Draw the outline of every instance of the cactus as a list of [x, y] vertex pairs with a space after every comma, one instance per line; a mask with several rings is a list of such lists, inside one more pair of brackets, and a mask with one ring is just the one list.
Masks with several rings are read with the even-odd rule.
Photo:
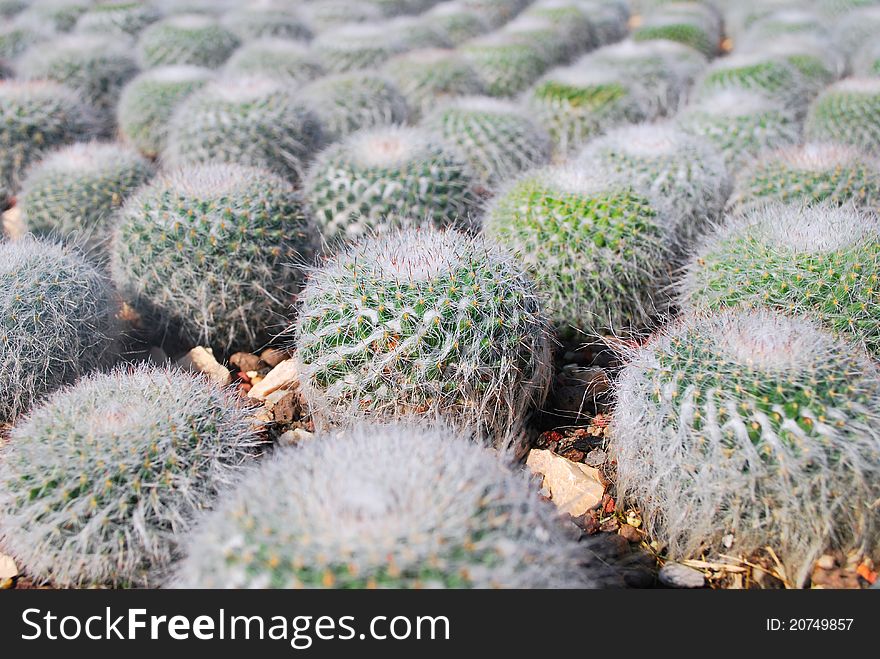
[[168, 65], [191, 65], [209, 68], [220, 68], [240, 43], [237, 36], [210, 17], [194, 14], [182, 14], [170, 16], [153, 24], [142, 32], [137, 45], [141, 65], [146, 68]]
[[30, 169], [22, 185], [19, 203], [25, 223], [31, 231], [57, 235], [84, 234], [94, 246], [103, 242], [108, 236], [111, 217], [129, 195], [149, 180], [153, 173], [151, 164], [133, 150], [114, 143], [77, 143], [52, 152]]
[[523, 427], [525, 414], [545, 401], [551, 374], [549, 329], [531, 283], [510, 255], [482, 237], [428, 228], [372, 237], [340, 251], [323, 266], [312, 271], [299, 299], [296, 321], [286, 332], [294, 337], [300, 389], [319, 427], [356, 418], [392, 419], [404, 415], [441, 416], [458, 427], [492, 441], [498, 447], [521, 453], [529, 441]]
[[[617, 1], [599, 0], [575, 0], [577, 7], [589, 17], [597, 46], [605, 46], [620, 41], [626, 37], [629, 31], [628, 23], [630, 16], [629, 6], [626, 0]], [[549, 4], [545, 1], [537, 4]]]
[[473, 68], [481, 79], [488, 94], [497, 97], [511, 97], [525, 90], [551, 66], [552, 62], [545, 50], [513, 35], [495, 33], [469, 41], [462, 45], [460, 49], [464, 58]]
[[853, 69], [855, 74], [859, 77], [880, 77], [880, 45], [875, 42], [866, 44], [853, 58]]
[[425, 13], [424, 18], [436, 27], [452, 46], [457, 46], [469, 40], [484, 34], [489, 31], [489, 25], [485, 18], [454, 0], [439, 3]]
[[365, 3], [361, 0], [322, 0], [322, 2], [303, 4], [299, 9], [307, 23], [318, 33], [330, 30], [349, 24], [376, 22], [380, 20], [382, 16], [381, 11], [374, 5]]
[[846, 67], [845, 57], [829, 40], [809, 35], [784, 35], [768, 43], [762, 44], [756, 52], [772, 57], [782, 58], [788, 64], [796, 69], [800, 75], [801, 83], [806, 89], [808, 97], [812, 97], [839, 78]]
[[11, 62], [35, 44], [44, 43], [54, 36], [54, 32], [44, 26], [18, 20], [13, 20], [0, 26], [0, 62]]
[[536, 278], [540, 291], [548, 300], [548, 310], [560, 333], [570, 334], [570, 328], [596, 334], [607, 330], [624, 331], [644, 325], [659, 312], [665, 310], [665, 300], [660, 293], [668, 282], [666, 263], [669, 253], [667, 230], [668, 219], [660, 205], [622, 180], [593, 177], [582, 169], [555, 167], [528, 173], [511, 183], [495, 197], [483, 219], [483, 232], [512, 250]]
[[92, 0], [38, 0], [29, 4], [28, 8], [17, 16], [21, 19], [36, 24], [44, 25], [54, 31], [61, 32], [69, 32], [75, 27], [79, 17], [92, 7]]
[[454, 222], [469, 224], [468, 214], [475, 209], [474, 176], [459, 154], [427, 132], [416, 128], [387, 127], [357, 132], [322, 152], [311, 166], [303, 185], [304, 198], [326, 239], [360, 237], [369, 232], [393, 227], [432, 224], [440, 226]]
[[162, 153], [163, 162], [170, 166], [210, 162], [227, 162], [268, 169], [293, 180], [298, 180], [304, 168], [304, 163], [322, 143], [321, 127], [317, 117], [305, 106], [295, 88], [284, 82], [268, 78], [246, 77], [212, 81], [193, 93], [178, 106], [171, 119], [165, 148]]
[[448, 48], [452, 46], [451, 42], [446, 38], [444, 32], [436, 26], [431, 21], [419, 16], [403, 16], [382, 22], [385, 39], [398, 44], [401, 51], [407, 51], [419, 48]]
[[500, 33], [509, 35], [535, 46], [545, 53], [548, 59], [555, 64], [565, 63], [581, 52], [595, 47], [591, 24], [586, 16], [575, 8], [571, 13], [558, 18], [550, 13], [533, 11], [525, 12], [503, 27]]
[[880, 78], [848, 78], [829, 87], [816, 98], [810, 107], [805, 126], [806, 139], [813, 141], [825, 141], [851, 145], [876, 155], [880, 155]]
[[460, 0], [460, 3], [465, 7], [483, 17], [492, 28], [498, 28], [512, 19], [530, 4], [529, 0]]
[[300, 96], [318, 119], [326, 142], [336, 141], [358, 130], [404, 123], [410, 118], [410, 110], [406, 99], [395, 85], [385, 76], [363, 72], [353, 72], [322, 77], [301, 89]]
[[880, 383], [875, 365], [856, 347], [835, 339], [810, 321], [769, 312], [729, 310], [718, 314], [686, 317], [629, 353], [616, 389], [617, 409], [612, 422], [612, 454], [616, 458], [618, 498], [638, 503], [650, 534], [665, 545], [670, 559], [722, 554], [747, 556], [769, 545], [779, 556], [792, 583], [802, 585], [819, 554], [831, 544], [845, 547], [871, 541], [871, 518], [877, 522], [876, 500], [880, 494]]
[[800, 124], [794, 111], [778, 102], [759, 94], [739, 89], [731, 89], [718, 92], [705, 98], [700, 102], [685, 108], [675, 119], [683, 130], [708, 139], [722, 152], [729, 168], [733, 171], [750, 162], [764, 151], [781, 148], [800, 142]]
[[233, 347], [252, 349], [263, 344], [300, 284], [299, 272], [288, 264], [310, 260], [315, 242], [298, 196], [291, 184], [267, 171], [238, 165], [212, 164], [177, 170], [160, 176], [127, 200], [117, 218], [117, 227], [111, 250], [111, 270], [122, 292], [159, 333], [167, 329], [192, 343], [201, 342], [225, 350]]
[[12, 430], [12, 441], [0, 451], [4, 468], [0, 474], [0, 541], [32, 578], [62, 587], [103, 585], [137, 587], [158, 585], [176, 556], [197, 512], [211, 506], [220, 489], [230, 484], [241, 467], [251, 459], [259, 442], [254, 415], [231, 390], [222, 389], [201, 376], [170, 369], [141, 366], [120, 367], [109, 373], [90, 376], [55, 394]]
[[751, 167], [740, 172], [731, 204], [739, 211], [749, 210], [773, 201], [808, 204], [827, 201], [837, 205], [854, 204], [864, 209], [880, 210], [880, 164], [874, 159], [849, 146], [832, 144], [810, 143], [803, 146], [790, 147], [767, 155]]
[[26, 236], [15, 241], [0, 242], [0, 320], [3, 324], [0, 354], [0, 420], [13, 420], [43, 396], [89, 371], [104, 365], [113, 357], [119, 332], [116, 316], [117, 307], [115, 295], [109, 282], [99, 269], [77, 252], [54, 243]]
[[341, 73], [375, 68], [381, 65], [392, 56], [405, 50], [404, 45], [387, 33], [383, 23], [365, 23], [340, 26], [319, 34], [312, 43], [312, 48], [320, 64], [329, 72]]
[[78, 17], [75, 30], [82, 32], [136, 36], [146, 27], [159, 19], [161, 14], [155, 7], [143, 2], [124, 1], [99, 3]]
[[267, 3], [263, 4], [246, 5], [225, 13], [221, 20], [221, 24], [238, 37], [241, 41], [246, 42], [254, 39], [270, 37], [295, 40], [307, 40], [312, 37], [312, 33], [305, 21], [295, 12], [281, 4]]
[[837, 22], [832, 31], [832, 37], [834, 41], [848, 56], [852, 56], [861, 48], [868, 44], [876, 41], [876, 36], [880, 30], [880, 6], [868, 6], [847, 13]]
[[125, 43], [115, 38], [96, 35], [71, 35], [53, 41], [50, 49], [39, 43], [27, 50], [18, 61], [16, 67], [20, 76], [28, 78], [53, 80], [67, 86], [80, 94], [84, 100], [94, 106], [107, 130], [113, 125], [115, 107], [123, 87], [139, 70]]
[[880, 352], [880, 319], [876, 281], [880, 273], [880, 221], [876, 216], [848, 206], [836, 207], [826, 203], [807, 208], [795, 205], [773, 204], [731, 219], [700, 246], [680, 285], [680, 303], [685, 308], [713, 309], [739, 305], [771, 307], [775, 309], [808, 313], [818, 318], [832, 331], [859, 336], [875, 354]]
[[10, 192], [17, 190], [27, 167], [48, 151], [59, 146], [70, 143], [77, 139], [86, 139], [96, 133], [95, 111], [81, 100], [80, 96], [71, 90], [54, 82], [38, 80], [34, 81], [5, 81], [0, 84], [0, 187]]
[[640, 26], [633, 31], [632, 38], [636, 41], [664, 39], [684, 44], [695, 49], [710, 58], [718, 54], [721, 38], [721, 26], [717, 16], [704, 5], [689, 2], [670, 4], [646, 15]]
[[299, 84], [308, 82], [322, 76], [325, 72], [306, 44], [286, 39], [270, 38], [263, 38], [250, 41], [235, 51], [226, 63], [223, 71], [227, 76], [240, 77], [254, 75], [262, 77], [273, 77]]
[[423, 122], [425, 127], [439, 134], [462, 153], [481, 185], [493, 190], [505, 180], [533, 167], [547, 163], [550, 159], [552, 144], [549, 134], [538, 124], [531, 119], [525, 110], [510, 102], [488, 97], [465, 97], [450, 102], [431, 113]]
[[648, 191], [653, 197], [663, 199], [671, 222], [669, 229], [674, 237], [674, 249], [680, 255], [687, 251], [709, 223], [718, 222], [732, 187], [732, 181], [722, 156], [712, 144], [704, 139], [687, 134], [670, 122], [659, 124], [645, 124], [619, 128], [589, 143], [576, 160], [582, 168], [593, 170], [609, 176], [617, 176], [632, 183], [634, 187]]
[[791, 35], [809, 35], [824, 36], [827, 32], [827, 22], [817, 14], [809, 10], [797, 9], [791, 9], [773, 12], [752, 23], [741, 39], [744, 48], [748, 48], [755, 44], [767, 42], [779, 37]]
[[[613, 571], [591, 549], [565, 533], [550, 503], [544, 502], [522, 473], [515, 473], [490, 454], [450, 429], [401, 424], [388, 426], [360, 425], [336, 437], [328, 436], [296, 450], [282, 450], [246, 479], [207, 516], [187, 544], [187, 556], [181, 563], [172, 582], [175, 587], [276, 588], [307, 587], [332, 588], [500, 588], [601, 587], [613, 582]], [[304, 496], [278, 497], [278, 492], [300, 492]]]
[[391, 59], [384, 67], [384, 72], [398, 87], [416, 116], [420, 116], [434, 108], [445, 99], [452, 97], [479, 94], [484, 90], [483, 82], [469, 64], [454, 50], [440, 49], [426, 49], [409, 52]]
[[151, 69], [140, 74], [123, 88], [117, 108], [117, 121], [122, 138], [132, 144], [146, 156], [154, 158], [163, 150], [167, 139], [168, 124], [177, 106], [192, 93], [206, 84], [213, 76], [213, 72], [207, 68], [184, 65], [175, 65]]

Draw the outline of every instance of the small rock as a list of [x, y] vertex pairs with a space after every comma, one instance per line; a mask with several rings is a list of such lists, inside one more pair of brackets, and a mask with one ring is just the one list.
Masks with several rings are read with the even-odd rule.
[[649, 588], [654, 585], [655, 577], [652, 570], [644, 567], [636, 567], [624, 570], [623, 575], [625, 584], [630, 588]]
[[262, 351], [259, 357], [261, 361], [270, 367], [273, 368], [282, 362], [290, 358], [291, 354], [287, 351], [272, 348]]
[[599, 531], [599, 524], [598, 519], [594, 511], [588, 511], [580, 516], [572, 518], [573, 522], [587, 534], [592, 535]]
[[618, 533], [627, 540], [632, 543], [637, 543], [641, 542], [641, 535], [638, 530], [634, 527], [628, 524], [621, 524]]
[[612, 517], [604, 521], [600, 526], [600, 531], [610, 533], [618, 531], [620, 525], [619, 521], [616, 517]]
[[2, 229], [6, 236], [14, 240], [19, 238], [27, 233], [27, 227], [22, 215], [22, 211], [20, 206], [16, 205], [2, 213]]
[[584, 454], [582, 451], [575, 449], [570, 449], [561, 455], [572, 462], [580, 462], [584, 459]]
[[19, 572], [16, 564], [10, 556], [0, 553], [0, 580], [13, 579], [19, 575]]
[[666, 586], [672, 588], [702, 588], [705, 584], [705, 576], [700, 572], [694, 569], [679, 563], [666, 563], [660, 570], [658, 576], [661, 583]]
[[529, 452], [526, 464], [532, 472], [543, 476], [543, 487], [549, 488], [553, 502], [561, 511], [578, 518], [601, 501], [605, 489], [600, 480], [598, 472], [595, 468], [568, 460], [549, 451], [540, 449], [534, 449]]
[[299, 443], [312, 438], [314, 434], [305, 430], [300, 428], [286, 431], [278, 437], [278, 443], [282, 446], [293, 446]]
[[264, 365], [260, 357], [251, 353], [240, 352], [236, 352], [229, 358], [229, 362], [238, 368], [238, 370], [244, 372], [253, 371], [257, 371]]
[[735, 538], [733, 534], [727, 534], [722, 537], [722, 543], [725, 548], [730, 549], [733, 545]]
[[585, 460], [586, 464], [594, 467], [598, 467], [604, 464], [607, 459], [607, 455], [605, 451], [601, 449], [594, 449], [587, 454]]
[[274, 416], [271, 411], [266, 408], [261, 406], [254, 411], [253, 417], [258, 424], [266, 424], [270, 423], [274, 420]]
[[281, 362], [276, 366], [263, 378], [259, 382], [255, 383], [248, 395], [250, 397], [259, 400], [264, 400], [271, 393], [279, 389], [286, 388], [294, 388], [297, 382], [297, 372], [295, 364], [293, 360], [289, 359]]
[[816, 566], [820, 568], [825, 570], [829, 570], [833, 569], [836, 565], [836, 561], [833, 556], [826, 554], [820, 557], [816, 562]]
[[191, 371], [202, 373], [215, 382], [223, 386], [228, 385], [232, 382], [232, 375], [228, 369], [216, 361], [211, 348], [207, 348], [199, 346], [191, 350], [177, 361], [178, 366]]
[[288, 424], [299, 418], [302, 414], [302, 409], [301, 400], [298, 393], [294, 391], [288, 391], [272, 408], [276, 423]]

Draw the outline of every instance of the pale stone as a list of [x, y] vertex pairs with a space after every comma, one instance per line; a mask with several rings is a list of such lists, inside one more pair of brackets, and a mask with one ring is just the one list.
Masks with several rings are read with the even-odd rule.
[[14, 561], [10, 556], [0, 553], [0, 581], [7, 579], [13, 579], [19, 575], [18, 569]]
[[281, 362], [270, 371], [264, 378], [254, 385], [248, 393], [248, 397], [260, 400], [265, 400], [269, 394], [280, 389], [293, 389], [297, 383], [297, 373], [295, 364], [293, 360], [289, 359]]
[[228, 385], [232, 382], [232, 376], [229, 370], [218, 362], [214, 358], [211, 348], [207, 348], [199, 346], [191, 350], [176, 362], [182, 368], [197, 372], [204, 374], [210, 379], [223, 386]]
[[551, 499], [560, 510], [569, 514], [573, 517], [579, 517], [600, 503], [605, 491], [598, 470], [585, 464], [573, 462], [548, 450], [534, 449], [530, 451], [526, 464], [532, 472], [543, 476], [543, 488], [549, 490]]

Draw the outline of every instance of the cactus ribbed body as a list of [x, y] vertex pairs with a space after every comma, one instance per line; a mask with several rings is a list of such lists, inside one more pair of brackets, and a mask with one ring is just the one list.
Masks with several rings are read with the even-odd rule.
[[471, 39], [479, 36], [489, 31], [489, 26], [487, 21], [477, 13], [468, 9], [460, 3], [455, 1], [448, 1], [437, 4], [424, 15], [425, 19], [435, 26], [445, 37], [452, 46], [457, 46]]
[[237, 49], [225, 64], [224, 71], [227, 75], [238, 77], [251, 75], [273, 77], [296, 83], [305, 83], [323, 75], [323, 69], [306, 44], [286, 39], [272, 38], [262, 38], [250, 41]]
[[548, 69], [553, 62], [541, 48], [518, 39], [513, 35], [500, 35], [496, 34], [474, 40], [461, 46], [462, 55], [480, 77], [489, 95], [499, 97], [507, 97], [514, 96], [528, 87]]
[[234, 9], [224, 14], [221, 21], [222, 25], [232, 32], [244, 42], [256, 39], [270, 37], [293, 40], [306, 40], [312, 38], [312, 33], [305, 21], [295, 12], [280, 6], [266, 5], [262, 6], [258, 4]]
[[169, 65], [192, 65], [219, 69], [241, 42], [236, 35], [208, 16], [189, 14], [183, 14], [169, 17], [150, 26], [143, 31], [138, 42], [138, 52], [142, 64], [145, 68]]
[[880, 156], [880, 78], [851, 78], [839, 82], [826, 89], [810, 106], [805, 126], [806, 138], [813, 141], [827, 141], [851, 145]]
[[148, 3], [140, 2], [121, 1], [97, 4], [79, 17], [76, 24], [76, 31], [81, 32], [136, 36], [145, 28], [160, 18], [160, 12]]
[[341, 73], [376, 68], [380, 66], [391, 57], [406, 50], [405, 46], [386, 32], [383, 23], [366, 23], [364, 24], [345, 25], [319, 34], [312, 43], [312, 48], [321, 66], [329, 72]]
[[732, 56], [718, 60], [707, 69], [695, 88], [695, 97], [699, 100], [710, 98], [720, 91], [738, 89], [761, 94], [783, 103], [788, 107], [803, 113], [811, 98], [810, 87], [798, 70], [783, 58], [760, 54]]

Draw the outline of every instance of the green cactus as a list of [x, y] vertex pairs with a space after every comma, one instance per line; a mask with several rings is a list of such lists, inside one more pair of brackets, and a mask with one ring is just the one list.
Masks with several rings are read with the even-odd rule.
[[28, 8], [18, 15], [21, 20], [36, 24], [45, 25], [56, 32], [69, 32], [75, 27], [79, 17], [92, 7], [92, 0], [38, 0], [30, 2]]
[[816, 98], [810, 107], [805, 125], [805, 134], [807, 139], [813, 141], [825, 141], [851, 145], [876, 155], [880, 155], [880, 78], [848, 78], [829, 87]]
[[760, 46], [756, 52], [772, 57], [781, 58], [800, 73], [801, 85], [804, 85], [810, 97], [814, 96], [825, 87], [837, 80], [845, 69], [846, 61], [842, 53], [829, 40], [809, 35], [784, 35]]
[[12, 441], [0, 451], [4, 467], [0, 475], [0, 534], [4, 547], [35, 580], [60, 587], [107, 586], [140, 587], [159, 585], [171, 563], [180, 553], [179, 544], [186, 536], [197, 512], [211, 506], [217, 495], [255, 454], [259, 439], [253, 414], [233, 391], [221, 388], [199, 375], [144, 365], [118, 368], [109, 373], [90, 376], [52, 396], [33, 414], [12, 430]]
[[550, 160], [552, 143], [548, 132], [530, 118], [527, 111], [511, 102], [488, 97], [463, 97], [439, 107], [424, 119], [423, 125], [428, 129], [440, 134], [446, 142], [456, 147], [464, 156], [481, 185], [494, 190], [505, 180], [533, 167], [545, 164]]
[[837, 21], [832, 31], [833, 41], [849, 56], [853, 56], [859, 49], [876, 40], [876, 36], [880, 30], [880, 6], [867, 6], [847, 13]]
[[513, 35], [494, 33], [467, 42], [460, 47], [463, 57], [473, 68], [481, 79], [488, 94], [497, 97], [511, 97], [525, 90], [551, 66], [552, 62], [545, 50]]
[[299, 16], [297, 12], [281, 4], [264, 3], [260, 4], [245, 5], [227, 12], [222, 16], [221, 24], [236, 35], [241, 41], [246, 42], [254, 39], [271, 37], [294, 40], [309, 40], [312, 36], [312, 32], [303, 18]]
[[[630, 17], [630, 10], [628, 0], [575, 0], [574, 4], [590, 18], [597, 46], [605, 46], [620, 41], [626, 37], [629, 32], [628, 22]], [[539, 0], [539, 4], [550, 4]]]
[[249, 41], [236, 50], [225, 64], [224, 73], [229, 76], [238, 77], [253, 75], [264, 77], [274, 77], [298, 84], [306, 83], [324, 75], [324, 70], [307, 45], [297, 41], [275, 38], [262, 38]]
[[853, 70], [855, 74], [860, 77], [880, 77], [880, 45], [874, 41], [865, 45], [853, 58]]
[[380, 235], [343, 249], [312, 273], [299, 298], [296, 321], [287, 331], [294, 337], [299, 388], [319, 426], [347, 422], [360, 416], [387, 420], [416, 413], [429, 419], [439, 415], [461, 429], [489, 438], [497, 447], [512, 448], [519, 455], [529, 442], [523, 426], [527, 413], [544, 401], [551, 375], [550, 344], [546, 320], [531, 283], [510, 255], [482, 237], [428, 228]]
[[44, 43], [55, 35], [51, 29], [37, 24], [13, 20], [0, 26], [0, 61], [11, 62], [35, 44]]
[[145, 155], [154, 159], [164, 149], [168, 132], [168, 124], [177, 106], [190, 95], [213, 78], [213, 71], [207, 68], [184, 65], [174, 65], [151, 69], [140, 74], [123, 88], [117, 108], [117, 122], [121, 136], [126, 141], [131, 143]]
[[566, 63], [581, 52], [591, 49], [595, 46], [591, 23], [586, 15], [576, 8], [569, 8], [569, 11], [530, 10], [523, 13], [501, 29], [501, 34], [508, 34], [536, 46], [545, 52], [550, 61], [556, 64]]
[[636, 41], [663, 39], [681, 43], [695, 49], [710, 58], [718, 54], [721, 41], [721, 24], [716, 13], [705, 5], [695, 2], [685, 2], [683, 3], [671, 3], [646, 14], [641, 23], [632, 33], [632, 39]]
[[452, 46], [458, 46], [465, 42], [488, 32], [490, 28], [485, 18], [455, 0], [439, 3], [425, 13], [424, 18], [436, 27]]
[[669, 252], [666, 224], [668, 220], [661, 205], [623, 180], [593, 177], [581, 168], [557, 168], [529, 172], [513, 182], [493, 200], [483, 220], [483, 232], [515, 252], [536, 279], [540, 291], [548, 300], [548, 311], [560, 332], [567, 335], [572, 327], [594, 335], [608, 330], [625, 331], [640, 327], [665, 308], [666, 302], [661, 292], [668, 283], [667, 265]]
[[289, 265], [310, 260], [315, 241], [298, 195], [291, 184], [265, 170], [235, 165], [214, 164], [182, 169], [158, 176], [153, 182], [128, 199], [117, 218], [117, 229], [111, 249], [112, 274], [124, 295], [159, 334], [167, 329], [192, 343], [198, 341], [223, 350], [234, 347], [252, 350], [267, 340], [274, 324], [298, 289], [300, 277], [297, 270]]
[[670, 559], [725, 555], [749, 556], [768, 545], [777, 553], [792, 584], [801, 585], [811, 572], [815, 559], [832, 545], [846, 550], [872, 544], [878, 516], [875, 503], [880, 495], [880, 383], [877, 368], [860, 348], [838, 340], [807, 320], [769, 312], [728, 310], [719, 314], [687, 316], [629, 353], [616, 387], [617, 410], [612, 421], [611, 452], [617, 463], [617, 497], [638, 504], [649, 533], [661, 543]]
[[768, 42], [779, 37], [794, 35], [811, 35], [824, 36], [827, 32], [829, 25], [828, 21], [809, 9], [793, 8], [775, 11], [759, 18], [751, 24], [740, 40], [744, 48], [748, 48], [755, 44]]
[[391, 57], [406, 50], [404, 45], [387, 32], [383, 23], [369, 23], [344, 25], [323, 32], [316, 37], [312, 43], [312, 49], [322, 67], [329, 72], [340, 73], [377, 68]]
[[147, 3], [126, 1], [98, 3], [78, 17], [75, 29], [80, 32], [136, 36], [146, 27], [159, 19], [161, 15], [157, 8]]
[[357, 238], [370, 232], [399, 226], [444, 225], [455, 222], [464, 225], [469, 224], [469, 214], [476, 209], [475, 178], [462, 156], [427, 132], [417, 128], [385, 127], [354, 133], [343, 141], [330, 146], [315, 159], [303, 184], [304, 197], [325, 238]]
[[191, 65], [209, 68], [220, 68], [241, 42], [233, 32], [220, 25], [214, 18], [195, 14], [182, 14], [170, 16], [153, 24], [141, 33], [137, 46], [138, 53], [142, 67], [147, 68], [168, 65]]
[[285, 82], [269, 78], [245, 77], [212, 81], [190, 95], [178, 106], [171, 119], [162, 159], [170, 166], [211, 162], [227, 162], [268, 169], [295, 181], [301, 176], [305, 162], [322, 143], [321, 125], [315, 114], [306, 107], [296, 89]]
[[459, 0], [461, 5], [483, 17], [492, 28], [498, 28], [512, 19], [529, 5], [529, 0]]
[[299, 8], [300, 12], [315, 32], [320, 33], [349, 24], [373, 22], [379, 21], [382, 17], [381, 11], [374, 5], [366, 3], [361, 0], [324, 0], [320, 2], [303, 4]]
[[452, 46], [451, 42], [447, 39], [444, 32], [431, 21], [419, 16], [402, 16], [381, 22], [385, 33], [385, 39], [399, 45], [400, 51], [407, 51], [422, 48], [448, 48]]

